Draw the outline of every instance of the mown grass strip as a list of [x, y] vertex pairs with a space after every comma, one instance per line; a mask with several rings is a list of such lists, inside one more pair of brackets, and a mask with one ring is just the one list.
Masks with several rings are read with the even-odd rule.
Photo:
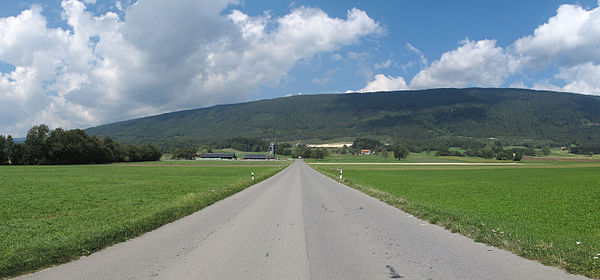
[[[380, 170], [373, 166], [343, 166], [344, 172], [343, 183], [425, 220], [489, 245], [509, 250], [521, 256], [539, 261], [545, 264], [563, 268], [570, 272], [600, 279], [600, 185], [600, 167], [508, 168], [504, 167], [488, 168], [441, 169], [437, 168], [426, 169], [394, 168], [387, 167]], [[339, 179], [339, 169], [331, 166], [312, 166], [333, 179]]]
[[[52, 265], [67, 262], [109, 246], [129, 239], [190, 214], [244, 189], [273, 175], [286, 167], [286, 163], [278, 165], [198, 166], [153, 166], [94, 165], [80, 166], [10, 166], [0, 167], [0, 260], [0, 278], [18, 275]], [[254, 182], [250, 180], [250, 172], [257, 174]]]

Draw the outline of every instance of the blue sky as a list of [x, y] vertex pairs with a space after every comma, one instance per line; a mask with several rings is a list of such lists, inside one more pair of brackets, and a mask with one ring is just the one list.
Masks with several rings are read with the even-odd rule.
[[298, 94], [359, 92], [447, 87], [512, 87], [564, 91], [600, 95], [600, 9], [596, 0], [492, 1], [284, 1], [266, 0], [244, 1], [218, 0], [207, 1], [187, 0], [169, 1], [151, 0], [5, 0], [0, 5], [0, 134], [23, 136], [29, 127], [43, 122], [53, 127], [80, 128], [171, 111]]

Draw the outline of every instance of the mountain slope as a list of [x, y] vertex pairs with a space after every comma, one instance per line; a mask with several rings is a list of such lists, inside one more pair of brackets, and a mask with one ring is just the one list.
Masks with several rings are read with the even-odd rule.
[[307, 139], [329, 139], [362, 136], [371, 136], [381, 138], [399, 137], [414, 139], [426, 139], [444, 136], [463, 136], [481, 138], [539, 139], [566, 142], [600, 140], [600, 97], [565, 93], [536, 91], [519, 89], [491, 89], [472, 88], [468, 89], [434, 89], [430, 90], [370, 93], [307, 95], [280, 98], [176, 112], [104, 125], [87, 129], [88, 134], [107, 136], [124, 143], [144, 144], [151, 143], [166, 146], [194, 144], [237, 136], [256, 137], [281, 141]]

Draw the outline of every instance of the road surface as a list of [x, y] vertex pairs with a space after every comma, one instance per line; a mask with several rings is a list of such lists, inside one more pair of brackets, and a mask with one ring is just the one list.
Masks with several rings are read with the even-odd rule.
[[332, 180], [313, 170], [300, 160], [273, 177], [191, 215], [134, 239], [105, 249], [76, 261], [23, 276], [22, 279], [388, 279], [392, 278], [411, 279], [586, 279], [579, 276], [568, 275], [564, 271], [521, 258], [508, 252], [481, 244], [418, 219], [399, 210]]

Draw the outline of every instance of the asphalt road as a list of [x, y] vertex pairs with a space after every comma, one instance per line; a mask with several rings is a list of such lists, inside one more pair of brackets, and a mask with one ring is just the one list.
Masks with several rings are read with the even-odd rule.
[[313, 170], [301, 161], [297, 161], [288, 168], [271, 178], [191, 215], [134, 239], [108, 248], [73, 262], [47, 269], [22, 277], [22, 279], [388, 279], [392, 278], [407, 279], [587, 279], [579, 276], [568, 275], [564, 271], [521, 258], [508, 252], [481, 244], [427, 223], [357, 191], [334, 181]]

